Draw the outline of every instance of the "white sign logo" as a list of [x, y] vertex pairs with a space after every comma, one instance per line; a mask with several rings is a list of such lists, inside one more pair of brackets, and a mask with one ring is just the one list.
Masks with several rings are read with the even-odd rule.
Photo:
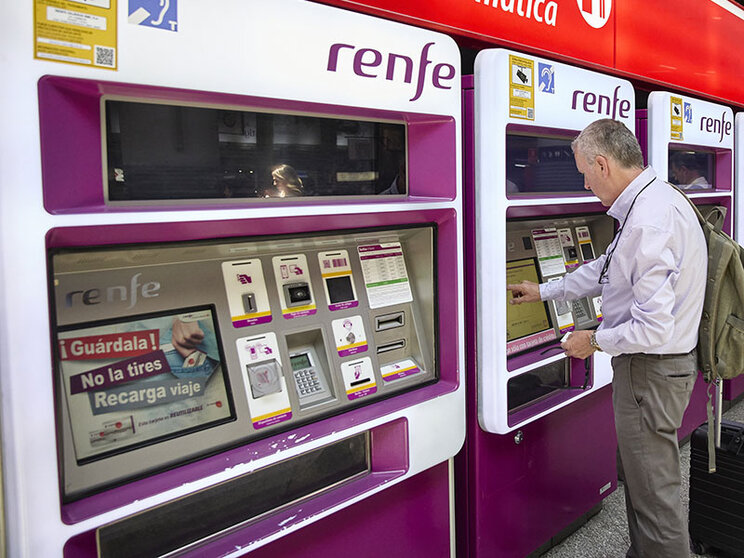
[[579, 10], [587, 23], [592, 27], [598, 29], [603, 27], [609, 19], [611, 11], [612, 0], [577, 0]]

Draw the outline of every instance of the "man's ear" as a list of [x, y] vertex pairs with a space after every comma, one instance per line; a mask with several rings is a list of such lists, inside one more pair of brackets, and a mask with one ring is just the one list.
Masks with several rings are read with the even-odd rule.
[[602, 176], [606, 178], [609, 170], [608, 160], [605, 156], [601, 155], [597, 155], [595, 158], [595, 163], [598, 167]]

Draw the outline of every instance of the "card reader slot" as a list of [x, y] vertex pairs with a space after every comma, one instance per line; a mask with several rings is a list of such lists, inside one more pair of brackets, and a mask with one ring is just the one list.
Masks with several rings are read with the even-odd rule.
[[377, 346], [377, 354], [381, 354], [392, 351], [400, 349], [405, 348], [406, 344], [405, 339], [401, 339], [396, 341], [380, 345]]
[[383, 331], [394, 328], [405, 326], [405, 312], [401, 311], [393, 313], [386, 314], [375, 317], [375, 331]]

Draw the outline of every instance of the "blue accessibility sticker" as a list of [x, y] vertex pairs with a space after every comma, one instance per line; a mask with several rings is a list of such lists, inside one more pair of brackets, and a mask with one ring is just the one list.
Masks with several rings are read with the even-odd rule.
[[692, 123], [693, 121], [693, 116], [692, 107], [691, 103], [687, 102], [684, 102], [684, 110], [683, 108], [684, 116], [684, 121], [687, 123]]
[[541, 91], [546, 93], [555, 94], [554, 71], [553, 65], [540, 63], [538, 64], [539, 76], [538, 87], [540, 92]]
[[177, 0], [129, 0], [128, 21], [131, 24], [152, 27], [177, 32], [178, 28], [177, 5]]

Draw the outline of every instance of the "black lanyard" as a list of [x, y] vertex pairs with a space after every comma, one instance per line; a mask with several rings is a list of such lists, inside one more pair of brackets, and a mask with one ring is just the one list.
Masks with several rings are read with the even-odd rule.
[[606, 259], [599, 276], [598, 281], [599, 284], [605, 284], [609, 281], [607, 276], [610, 263], [622, 233], [631, 211], [638, 197], [656, 178], [656, 176], [644, 186], [635, 196], [632, 201], [620, 228], [616, 234], [610, 249], [606, 256]]

